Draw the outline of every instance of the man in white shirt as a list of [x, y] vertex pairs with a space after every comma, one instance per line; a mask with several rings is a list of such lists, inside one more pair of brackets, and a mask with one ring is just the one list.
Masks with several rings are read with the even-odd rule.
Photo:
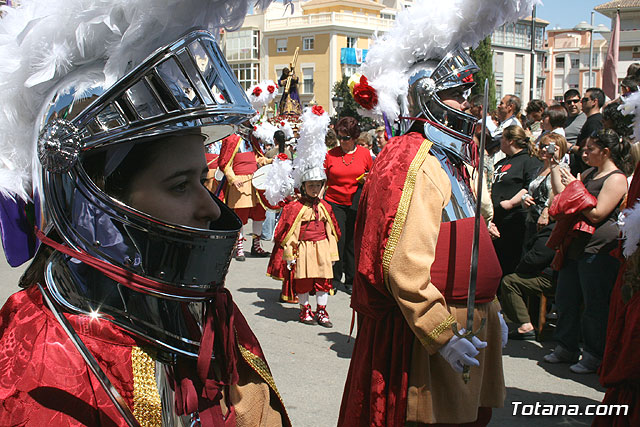
[[[505, 95], [501, 100], [497, 108], [498, 118], [500, 122], [499, 126], [492, 133], [493, 146], [499, 146], [503, 131], [508, 127], [513, 125], [522, 126], [517, 116], [521, 108], [521, 101], [519, 97], [515, 95]], [[494, 165], [506, 155], [499, 150], [491, 156]]]

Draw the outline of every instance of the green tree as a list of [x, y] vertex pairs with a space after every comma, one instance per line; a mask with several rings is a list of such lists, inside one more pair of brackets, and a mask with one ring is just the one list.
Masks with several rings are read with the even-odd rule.
[[370, 118], [361, 116], [357, 111], [358, 105], [351, 94], [348, 85], [349, 77], [343, 75], [341, 80], [336, 82], [333, 87], [333, 96], [339, 96], [343, 98], [344, 102], [343, 107], [339, 112], [340, 117], [350, 116], [356, 118], [360, 124], [362, 130], [366, 130], [375, 126], [375, 124]]
[[493, 55], [491, 47], [491, 37], [489, 36], [483, 40], [476, 49], [469, 49], [470, 55], [479, 67], [479, 71], [473, 76], [477, 84], [471, 89], [472, 94], [482, 94], [484, 89], [484, 83], [485, 79], [488, 79], [489, 96], [489, 112], [495, 109], [497, 105], [495, 86], [495, 80], [493, 70]]

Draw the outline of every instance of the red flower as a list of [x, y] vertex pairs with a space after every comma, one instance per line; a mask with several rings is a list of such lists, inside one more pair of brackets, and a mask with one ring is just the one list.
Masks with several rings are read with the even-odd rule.
[[262, 89], [258, 86], [257, 86], [253, 89], [252, 94], [257, 97], [258, 96], [262, 93]]
[[257, 131], [257, 126], [254, 125], [253, 128], [254, 131]]
[[223, 102], [225, 99], [223, 94], [220, 94], [219, 97]]
[[318, 105], [316, 105], [312, 107], [312, 112], [317, 115], [319, 116], [323, 115], [325, 111], [322, 106]]
[[268, 84], [267, 89], [269, 93], [273, 93], [275, 90], [276, 89], [274, 85], [269, 85]]
[[282, 161], [288, 160], [288, 156], [284, 153], [280, 153], [277, 155], [277, 159], [281, 160]]
[[462, 81], [462, 82], [467, 83], [474, 82], [473, 75], [474, 74], [469, 74], [469, 75], [463, 78]]
[[376, 106], [378, 102], [378, 98], [376, 90], [368, 84], [368, 80], [365, 76], [361, 76], [360, 83], [355, 85], [353, 89], [353, 96], [355, 101], [364, 108], [368, 110], [372, 109]]
[[279, 123], [281, 124], [279, 125], [284, 127], [285, 126], [285, 122], [283, 121], [282, 121]]

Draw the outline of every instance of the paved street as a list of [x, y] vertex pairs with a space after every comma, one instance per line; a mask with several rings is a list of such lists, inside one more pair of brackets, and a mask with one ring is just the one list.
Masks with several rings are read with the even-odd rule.
[[[232, 262], [227, 284], [262, 345], [294, 426], [335, 427], [353, 343], [348, 337], [351, 314], [348, 295], [341, 292], [329, 299], [328, 310], [335, 327], [328, 330], [317, 325], [303, 325], [297, 321], [298, 307], [278, 303], [279, 283], [265, 276], [268, 259], [247, 258], [245, 262]], [[600, 403], [604, 390], [599, 386], [595, 375], [579, 375], [570, 373], [567, 365], [551, 365], [538, 363], [553, 345], [546, 341], [543, 346], [536, 342], [513, 342], [509, 343], [505, 350], [504, 363], [507, 387], [507, 400], [504, 408], [494, 411], [491, 426], [575, 426], [590, 425], [590, 417], [534, 416], [512, 416], [512, 402], [520, 400], [524, 404], [561, 404], [585, 406]], [[2, 256], [0, 272], [3, 282], [0, 292], [0, 302], [4, 302], [9, 295], [17, 290], [16, 284], [21, 270], [10, 269]]]

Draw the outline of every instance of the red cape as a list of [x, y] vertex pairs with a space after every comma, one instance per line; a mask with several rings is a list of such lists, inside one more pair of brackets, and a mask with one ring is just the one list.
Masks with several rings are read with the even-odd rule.
[[[34, 286], [11, 296], [0, 311], [0, 413], [0, 425], [13, 426], [127, 426], [101, 386], [48, 308], [44, 306], [39, 289]], [[90, 320], [89, 316], [75, 315], [65, 315], [71, 324], [129, 406], [133, 409], [133, 389], [132, 348], [140, 344], [122, 329], [105, 320]], [[239, 363], [247, 363], [264, 378], [265, 373], [271, 378], [262, 350], [243, 317], [235, 305], [235, 329], [239, 344], [252, 355], [251, 360], [260, 360], [265, 372], [260, 372], [242, 355], [238, 354]], [[284, 420], [288, 421], [284, 407], [273, 387], [272, 392], [280, 403], [279, 409]]]

